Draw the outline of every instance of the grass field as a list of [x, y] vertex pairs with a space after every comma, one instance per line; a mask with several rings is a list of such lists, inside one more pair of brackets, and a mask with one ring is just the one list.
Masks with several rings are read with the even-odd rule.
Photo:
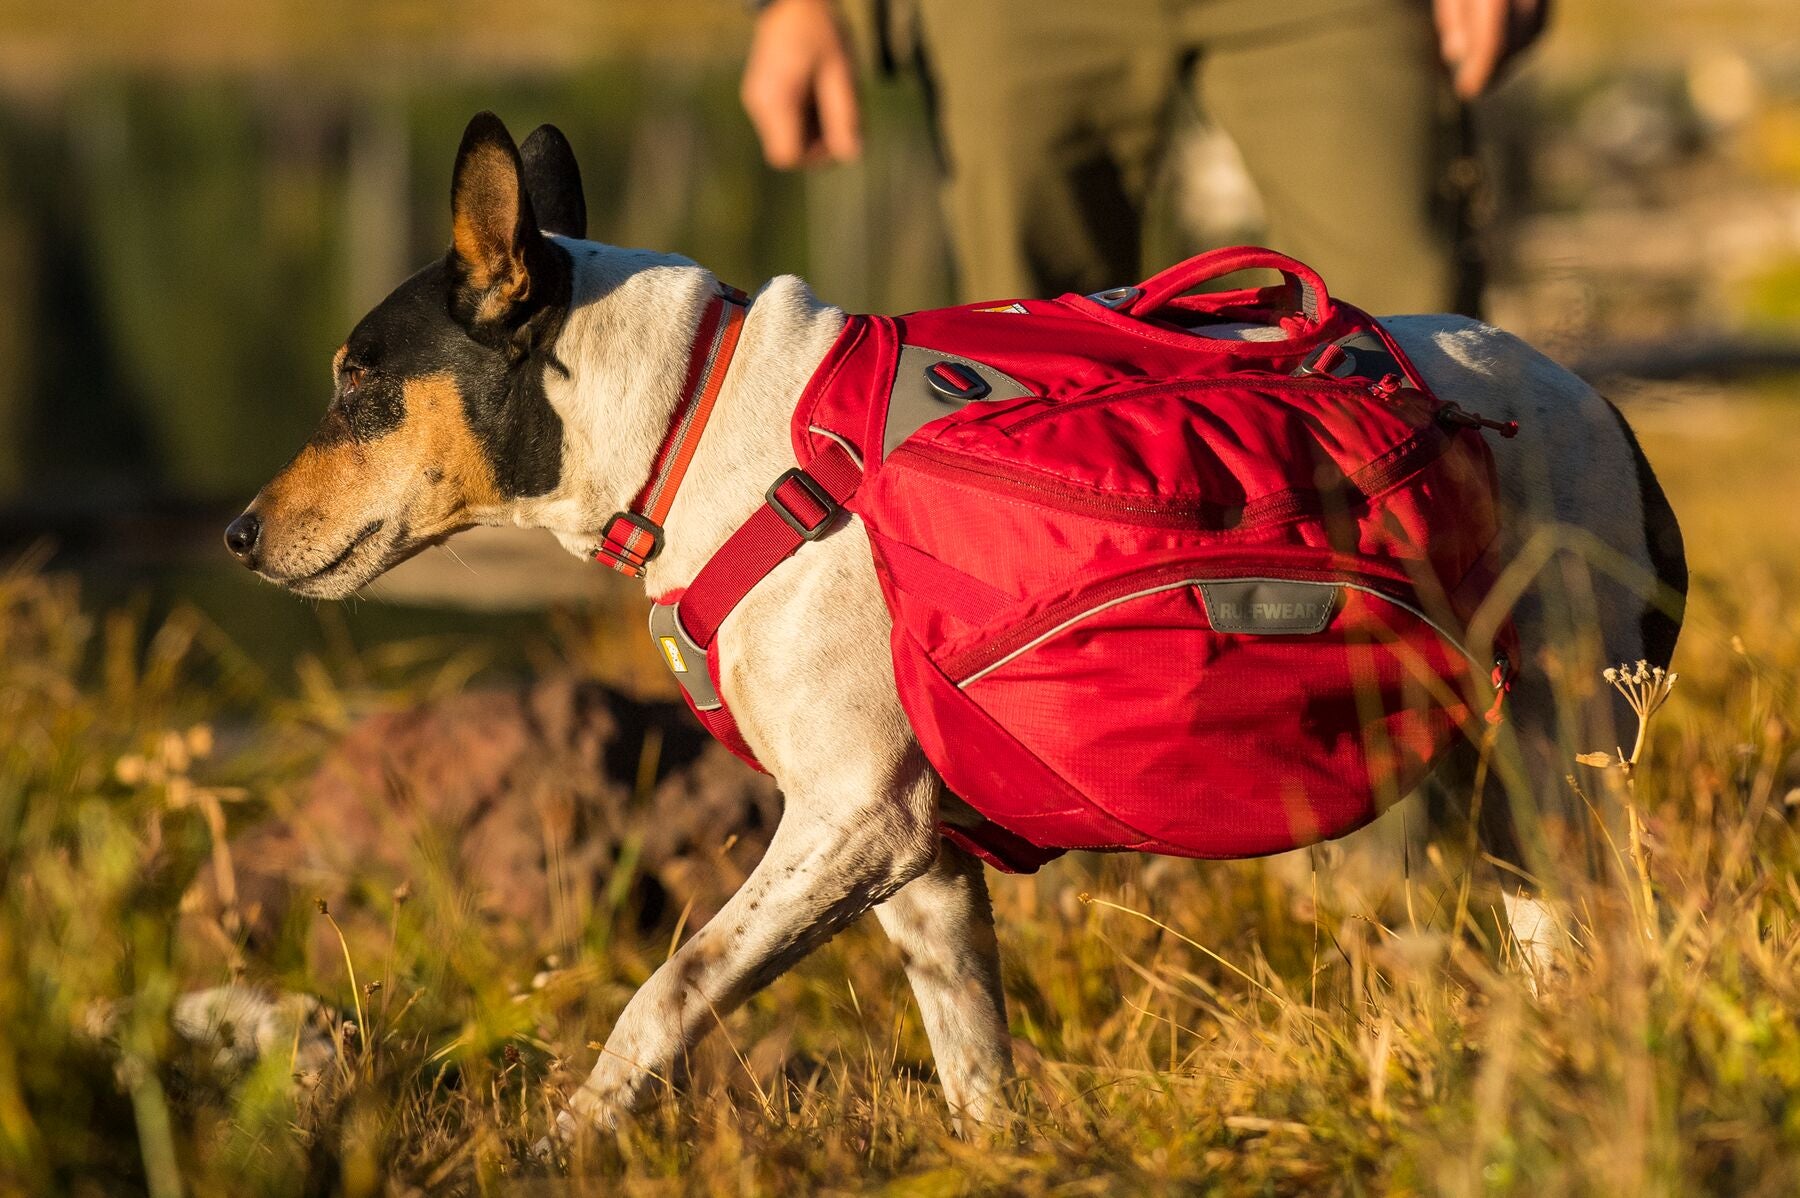
[[[215, 830], [280, 806], [352, 710], [375, 694], [422, 694], [462, 676], [444, 646], [415, 643], [299, 665], [296, 684], [264, 676], [194, 609], [149, 627], [134, 611], [86, 611], [73, 583], [20, 562], [0, 577], [0, 1191], [27, 1193], [718, 1193], [1367, 1194], [1790, 1194], [1800, 1190], [1800, 781], [1793, 679], [1800, 656], [1800, 495], [1792, 379], [1738, 387], [1643, 390], [1629, 406], [1684, 522], [1697, 582], [1673, 701], [1658, 717], [1634, 785], [1648, 827], [1641, 856], [1620, 840], [1599, 883], [1570, 870], [1546, 880], [1574, 903], [1584, 947], [1541, 999], [1507, 962], [1485, 887], [1468, 889], [1448, 856], [1417, 860], [1374, 907], [1353, 904], [1327, 867], [1298, 886], [1267, 865], [1082, 858], [994, 884], [1021, 1075], [1019, 1134], [972, 1144], [952, 1137], [895, 955], [867, 920], [722, 1024], [682, 1094], [614, 1137], [578, 1149], [566, 1172], [533, 1163], [527, 1153], [631, 991], [670, 950], [673, 919], [645, 934], [624, 904], [601, 897], [571, 946], [534, 927], [494, 937], [456, 884], [423, 853], [411, 893], [362, 892], [344, 947], [301, 910], [275, 949], [239, 961], [230, 926], [182, 911], [187, 880], [219, 851]], [[168, 1033], [168, 1010], [178, 993], [236, 977], [318, 995], [353, 1021], [338, 1059], [296, 1082], [293, 1050], [281, 1045], [231, 1088]], [[1618, 783], [1587, 769], [1582, 784], [1605, 802]], [[500, 956], [496, 942], [539, 946]]]

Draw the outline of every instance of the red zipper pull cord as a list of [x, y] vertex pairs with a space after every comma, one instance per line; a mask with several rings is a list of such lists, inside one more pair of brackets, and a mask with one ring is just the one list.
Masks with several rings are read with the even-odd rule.
[[1468, 411], [1451, 402], [1445, 402], [1437, 414], [1437, 418], [1442, 422], [1465, 428], [1478, 428], [1491, 430], [1508, 439], [1516, 437], [1519, 431], [1518, 421], [1496, 421]]
[[[1468, 411], [1451, 402], [1443, 402], [1436, 415], [1440, 422], [1463, 428], [1479, 428], [1494, 431], [1504, 438], [1510, 439], [1518, 436], [1519, 426], [1518, 421], [1496, 421]], [[1389, 373], [1370, 386], [1370, 392], [1379, 398], [1390, 399], [1406, 386], [1406, 381], [1400, 375]]]
[[1506, 655], [1502, 654], [1496, 657], [1490, 680], [1495, 692], [1493, 701], [1485, 716], [1486, 723], [1491, 726], [1498, 726], [1503, 720], [1505, 703], [1512, 689], [1515, 675], [1512, 670], [1510, 661]]

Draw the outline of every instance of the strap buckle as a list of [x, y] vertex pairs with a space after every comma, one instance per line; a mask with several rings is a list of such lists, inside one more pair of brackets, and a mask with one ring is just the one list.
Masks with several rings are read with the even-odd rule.
[[[765, 502], [791, 529], [805, 541], [815, 541], [824, 536], [836, 517], [843, 509], [819, 483], [800, 467], [785, 470], [765, 492]], [[779, 496], [780, 489], [789, 482], [795, 483], [823, 509], [824, 513], [817, 523], [809, 526], [796, 515]]]
[[[609, 517], [603, 529], [601, 543], [595, 551], [595, 557], [604, 560], [618, 570], [642, 578], [649, 561], [658, 556], [664, 547], [664, 534], [661, 527], [642, 515], [627, 511], [619, 511]], [[621, 521], [651, 538], [650, 550], [641, 554], [635, 553], [628, 548], [630, 532], [623, 537], [614, 537], [614, 530]]]

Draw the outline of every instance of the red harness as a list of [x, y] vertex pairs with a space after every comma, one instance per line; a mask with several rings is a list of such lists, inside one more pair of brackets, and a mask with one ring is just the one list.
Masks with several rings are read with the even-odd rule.
[[[739, 527], [685, 589], [655, 598], [651, 625], [666, 662], [682, 683], [683, 697], [704, 727], [745, 763], [763, 769], [718, 695], [717, 632], [726, 618], [757, 583], [802, 545], [829, 533], [864, 479], [862, 464], [838, 441], [831, 441], [803, 467], [786, 470], [767, 488], [764, 505]], [[663, 548], [663, 524], [703, 436], [734, 356], [750, 303], [742, 291], [720, 284], [697, 329], [681, 397], [647, 480], [628, 509], [608, 517], [594, 559], [637, 579]], [[943, 836], [1000, 868], [1033, 870], [1062, 852], [1040, 848], [994, 824], [985, 823], [975, 830], [941, 825]], [[694, 686], [682, 678], [702, 671], [706, 676]], [[710, 705], [696, 698], [696, 690], [716, 696]], [[659, 636], [658, 616], [670, 627]]]
[[[860, 465], [840, 449], [783, 474], [767, 489], [764, 506], [732, 535], [685, 590], [657, 597], [652, 614], [654, 635], [657, 615], [667, 615], [670, 626], [657, 641], [691, 708], [709, 730], [749, 764], [761, 768], [718, 696], [717, 661], [713, 646], [720, 624], [759, 580], [806, 541], [822, 537], [862, 480]], [[629, 508], [608, 517], [594, 559], [638, 579], [664, 547], [664, 523], [705, 432], [733, 360], [750, 302], [743, 293], [722, 283], [703, 314], [693, 344], [681, 395], [648, 477]]]
[[[837, 445], [802, 468], [788, 469], [765, 492], [765, 503], [719, 550], [681, 595], [681, 623], [692, 642], [703, 650], [709, 649], [722, 622], [756, 583], [802, 544], [823, 537], [863, 478], [859, 462]], [[630, 507], [609, 517], [594, 558], [621, 572], [642, 579], [646, 567], [663, 549], [663, 524], [703, 436], [730, 367], [749, 304], [742, 291], [722, 286], [700, 321], [680, 401], [647, 480]]]
[[744, 293], [722, 285], [705, 310], [692, 346], [684, 385], [673, 418], [653, 462], [649, 477], [628, 509], [608, 517], [593, 557], [622, 573], [642, 579], [647, 564], [663, 549], [663, 525], [707, 426], [729, 370], [749, 305]]
[[[948, 787], [989, 821], [941, 834], [1004, 869], [1028, 870], [1072, 847], [1200, 856], [1261, 855], [1348, 833], [1412, 788], [1509, 685], [1520, 653], [1509, 621], [1480, 633], [1475, 618], [1495, 578], [1498, 510], [1493, 460], [1477, 429], [1496, 426], [1437, 399], [1379, 323], [1330, 297], [1312, 270], [1265, 250], [1221, 250], [1114, 292], [879, 317], [851, 316], [797, 402], [790, 426], [797, 460], [683, 591], [656, 597], [651, 631], [700, 721], [745, 761], [757, 764], [720, 695], [716, 634], [753, 586], [806, 542], [826, 536], [852, 505], [865, 524], [892, 624], [896, 688], [921, 747]], [[703, 315], [672, 424], [632, 507], [609, 518], [597, 557], [637, 577], [662, 548], [662, 524], [716, 404], [748, 305], [741, 294], [723, 290]], [[1252, 266], [1281, 271], [1283, 288], [1184, 296], [1207, 279]]]

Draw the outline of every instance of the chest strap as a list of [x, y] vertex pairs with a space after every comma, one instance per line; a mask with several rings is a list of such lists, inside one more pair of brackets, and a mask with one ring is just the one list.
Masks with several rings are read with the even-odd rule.
[[601, 540], [594, 552], [595, 559], [633, 577], [643, 578], [647, 564], [663, 549], [663, 526], [722, 391], [749, 306], [745, 294], [721, 284], [718, 292], [709, 302], [695, 337], [682, 390], [671, 423], [645, 483], [629, 507], [608, 517], [601, 531]]
[[833, 528], [862, 481], [863, 471], [852, 455], [834, 443], [803, 467], [786, 470], [766, 491], [764, 503], [706, 563], [680, 597], [675, 619], [688, 641], [702, 652], [709, 649], [722, 623], [754, 586], [804, 543], [820, 539]]
[[[861, 482], [863, 469], [852, 454], [834, 443], [805, 466], [784, 471], [766, 490], [764, 502], [706, 563], [676, 603], [658, 603], [652, 613], [652, 630], [665, 659], [698, 711], [727, 716], [708, 675], [707, 654], [724, 619], [762, 578], [809, 540], [817, 540], [831, 530]], [[742, 292], [721, 283], [700, 318], [677, 406], [646, 480], [627, 510], [614, 513], [605, 521], [594, 558], [639, 579], [664, 546], [663, 525], [701, 441], [728, 374], [750, 303]]]

